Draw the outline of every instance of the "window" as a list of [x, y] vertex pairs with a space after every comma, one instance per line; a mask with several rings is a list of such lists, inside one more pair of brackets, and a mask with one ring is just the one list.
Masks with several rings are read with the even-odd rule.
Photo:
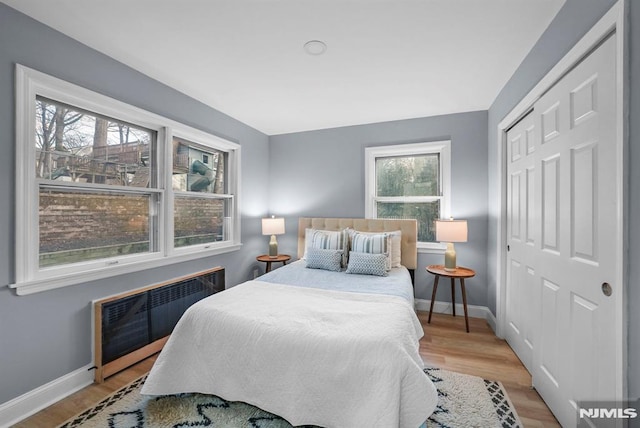
[[174, 213], [174, 247], [178, 248], [203, 243], [226, 241], [229, 229], [228, 221], [233, 205], [233, 195], [229, 194], [225, 174], [225, 166], [228, 162], [227, 153], [178, 138], [173, 137], [173, 163], [172, 186], [174, 193], [173, 209]]
[[366, 216], [370, 218], [390, 218], [399, 219], [414, 218], [418, 220], [418, 248], [425, 250], [440, 250], [445, 247], [435, 241], [434, 220], [448, 217], [450, 204], [450, 140], [435, 142], [365, 148], [365, 158]]
[[17, 294], [24, 294], [233, 250], [239, 248], [239, 220], [237, 203], [240, 147], [233, 143], [24, 67], [17, 66], [17, 79], [16, 281]]
[[154, 233], [157, 229], [157, 216], [150, 215], [151, 209], [159, 200], [157, 180], [150, 179], [157, 176], [157, 163], [154, 155], [157, 142], [156, 133], [51, 100], [36, 96], [35, 105], [35, 146], [33, 163], [38, 195], [38, 268], [43, 268], [110, 258], [122, 255], [142, 254], [158, 251], [157, 240]]

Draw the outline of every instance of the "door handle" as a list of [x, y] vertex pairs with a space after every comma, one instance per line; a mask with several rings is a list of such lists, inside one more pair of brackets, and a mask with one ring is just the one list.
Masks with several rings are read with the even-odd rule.
[[601, 286], [602, 291], [604, 295], [608, 297], [612, 295], [612, 289], [611, 285], [607, 282], [604, 282]]

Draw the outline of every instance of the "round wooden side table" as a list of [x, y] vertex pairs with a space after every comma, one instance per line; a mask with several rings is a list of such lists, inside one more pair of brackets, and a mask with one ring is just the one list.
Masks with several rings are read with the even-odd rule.
[[438, 283], [441, 276], [452, 279], [451, 280], [452, 313], [455, 318], [455, 279], [458, 278], [461, 286], [466, 327], [466, 331], [469, 332], [467, 305], [465, 284], [464, 279], [475, 276], [475, 271], [468, 268], [459, 266], [453, 271], [448, 271], [444, 269], [444, 265], [431, 265], [426, 268], [427, 271], [435, 276], [433, 287], [428, 323], [431, 323], [431, 316], [433, 312], [434, 305]]
[[266, 268], [265, 272], [267, 273], [271, 271], [273, 261], [274, 262], [280, 262], [284, 265], [292, 258], [288, 255], [284, 254], [280, 254], [274, 257], [267, 255], [261, 255], [256, 257], [257, 261], [266, 263]]

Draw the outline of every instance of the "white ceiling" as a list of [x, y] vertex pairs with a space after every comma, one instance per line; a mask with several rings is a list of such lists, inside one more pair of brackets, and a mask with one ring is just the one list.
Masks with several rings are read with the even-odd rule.
[[[487, 109], [563, 4], [565, 0], [0, 0], [10, 6], [176, 89], [269, 135], [308, 130]], [[325, 41], [327, 49], [323, 55], [314, 56], [304, 53], [303, 44], [314, 39]]]

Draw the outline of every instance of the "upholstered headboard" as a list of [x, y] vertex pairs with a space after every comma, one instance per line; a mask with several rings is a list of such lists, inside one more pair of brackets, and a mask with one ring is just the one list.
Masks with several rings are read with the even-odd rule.
[[303, 257], [305, 250], [305, 230], [309, 228], [327, 230], [341, 230], [345, 228], [351, 228], [365, 232], [390, 232], [398, 230], [402, 231], [401, 246], [401, 262], [407, 269], [414, 270], [417, 268], [417, 221], [413, 219], [409, 220], [391, 219], [373, 219], [351, 218], [299, 218], [298, 237], [298, 258]]

